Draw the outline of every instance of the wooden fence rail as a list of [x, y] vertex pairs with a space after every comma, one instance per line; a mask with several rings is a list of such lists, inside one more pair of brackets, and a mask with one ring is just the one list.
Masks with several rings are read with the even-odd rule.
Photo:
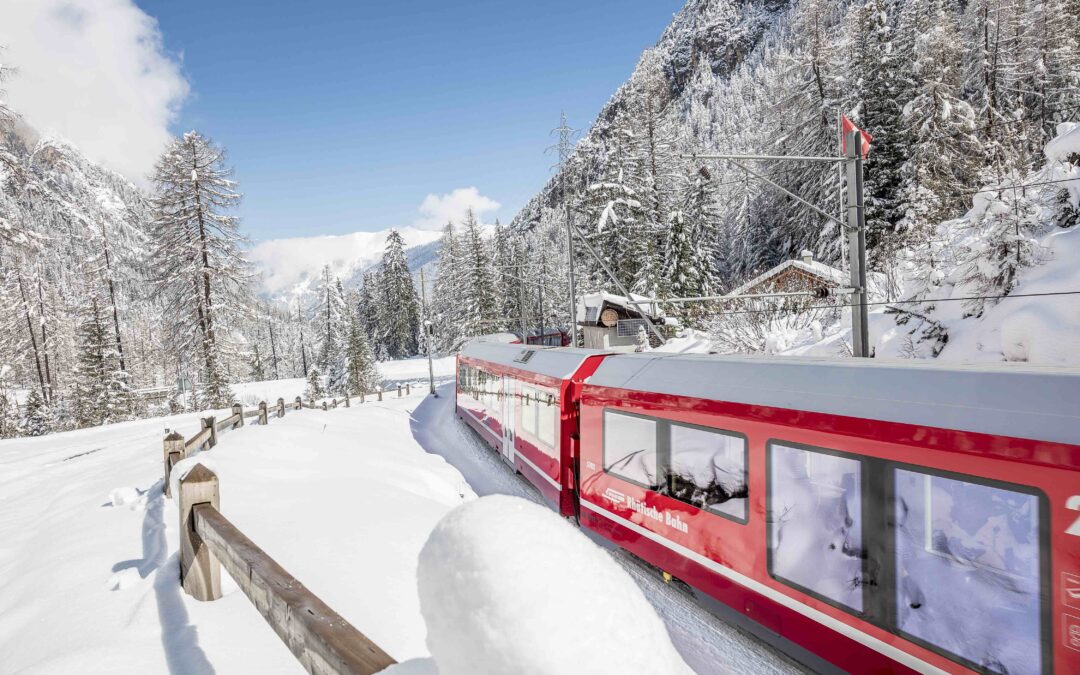
[[[218, 432], [244, 427], [245, 420], [257, 418], [260, 425], [269, 424], [269, 407], [264, 400], [256, 408], [245, 411], [240, 403], [232, 405], [231, 415], [219, 421], [213, 416], [200, 419], [200, 432], [186, 440], [177, 432], [169, 433], [164, 440], [164, 492], [166, 497], [171, 497], [170, 479], [173, 466], [181, 460], [200, 452], [210, 450], [218, 444]], [[320, 409], [325, 411], [343, 404], [346, 408], [351, 407], [351, 398], [347, 393], [341, 401], [337, 399], [322, 400], [321, 404], [314, 401], [305, 401], [298, 395], [288, 409], [283, 398], [278, 398], [275, 410], [276, 417], [281, 418], [285, 416], [287, 410]], [[376, 393], [378, 402], [383, 400], [383, 391], [381, 387]], [[365, 404], [367, 394], [360, 393], [360, 402]], [[405, 384], [405, 395], [410, 394], [410, 384]], [[400, 397], [402, 389], [399, 384], [398, 391]]]
[[179, 482], [181, 549], [180, 576], [184, 590], [198, 600], [211, 601], [221, 597], [220, 570], [222, 564], [261, 614], [309, 673], [364, 675], [376, 673], [396, 663], [394, 659], [333, 610], [276, 562], [221, 514], [218, 477], [203, 465], [196, 465]]

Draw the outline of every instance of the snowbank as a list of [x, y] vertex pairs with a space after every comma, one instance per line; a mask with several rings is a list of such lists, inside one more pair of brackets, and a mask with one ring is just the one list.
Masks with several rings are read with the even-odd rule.
[[692, 673], [678, 655], [661, 620], [629, 575], [606, 553], [548, 509], [519, 498], [491, 495], [458, 507], [438, 523], [420, 554], [418, 573], [421, 609], [428, 630], [427, 643], [440, 675], [487, 673]]

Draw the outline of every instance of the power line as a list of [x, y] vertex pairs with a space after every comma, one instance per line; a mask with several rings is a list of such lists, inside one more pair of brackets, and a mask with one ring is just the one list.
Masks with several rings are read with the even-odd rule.
[[977, 190], [955, 192], [956, 195], [970, 195], [988, 192], [996, 192], [1013, 189], [1012, 190], [1045, 185], [1069, 182], [1075, 181], [1080, 183], [1080, 176], [1077, 177], [1039, 182], [1007, 186], [990, 187]]
[[729, 312], [721, 312], [720, 316], [747, 314], [774, 313], [784, 311], [795, 313], [804, 312], [819, 309], [837, 309], [847, 307], [900, 305], [923, 304], [932, 304], [943, 302], [1040, 297], [1080, 295], [1080, 290], [1069, 291], [1020, 294], [973, 296], [919, 300], [906, 300], [869, 302], [861, 304], [857, 303], [847, 303], [823, 305], [813, 305], [800, 308], [795, 307], [788, 309], [776, 308], [770, 309], [740, 310]]

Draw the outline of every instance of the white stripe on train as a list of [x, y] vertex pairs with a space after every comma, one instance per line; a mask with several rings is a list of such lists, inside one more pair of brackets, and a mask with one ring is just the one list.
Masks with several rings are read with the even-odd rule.
[[698, 553], [671, 541], [598, 505], [579, 497], [581, 506], [625, 527], [743, 586], [834, 630], [839, 633], [921, 673], [946, 675], [946, 671], [939, 668], [861, 631], [837, 619], [804, 604], [741, 573], [722, 565]]

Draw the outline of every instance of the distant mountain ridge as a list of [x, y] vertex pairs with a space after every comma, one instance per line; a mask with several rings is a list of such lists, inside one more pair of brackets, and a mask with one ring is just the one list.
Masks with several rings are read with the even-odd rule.
[[[284, 238], [261, 242], [250, 251], [249, 258], [261, 276], [259, 290], [263, 296], [292, 305], [298, 298], [303, 302], [318, 282], [318, 277], [324, 265], [330, 265], [332, 271], [347, 288], [360, 285], [364, 273], [378, 265], [383, 254], [390, 229], [371, 232], [355, 232], [350, 234]], [[405, 227], [396, 228], [405, 241], [410, 270], [417, 274], [420, 269], [433, 263], [438, 255], [440, 231]]]

